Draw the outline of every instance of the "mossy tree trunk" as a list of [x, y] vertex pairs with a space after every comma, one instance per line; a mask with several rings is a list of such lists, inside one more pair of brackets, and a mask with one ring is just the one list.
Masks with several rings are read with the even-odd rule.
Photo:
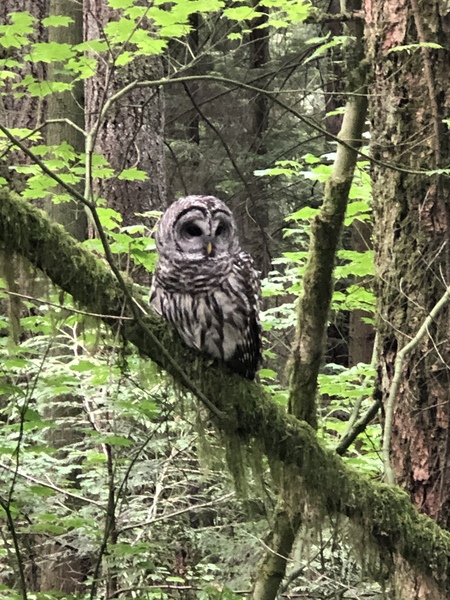
[[[448, 43], [450, 13], [438, 0], [412, 0], [410, 4], [399, 0], [366, 0], [366, 37], [369, 48], [369, 59], [374, 68], [374, 80], [369, 96], [372, 127], [371, 156], [387, 164], [373, 166], [373, 191], [375, 219], [375, 241], [379, 342], [378, 384], [385, 402], [389, 395], [397, 353], [413, 337], [450, 282], [449, 247], [450, 184], [448, 177], [423, 172], [447, 166], [449, 142], [448, 129], [443, 120], [448, 117], [450, 62]], [[434, 518], [445, 530], [450, 528], [450, 479], [449, 470], [450, 448], [449, 422], [450, 364], [450, 315], [448, 306], [440, 312], [419, 345], [409, 354], [401, 372], [390, 434], [390, 460], [397, 482], [408, 491], [416, 508]], [[442, 598], [423, 576], [412, 573], [398, 560], [396, 572], [396, 591], [400, 599]], [[441, 44], [440, 48], [428, 48], [428, 42]]]

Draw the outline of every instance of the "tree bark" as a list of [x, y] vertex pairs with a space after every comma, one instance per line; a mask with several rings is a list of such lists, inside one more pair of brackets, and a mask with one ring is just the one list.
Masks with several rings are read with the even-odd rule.
[[[361, 309], [357, 309], [350, 312], [348, 349], [349, 367], [362, 363], [370, 364], [372, 360], [375, 332], [373, 324], [364, 319], [372, 319], [372, 314]], [[351, 242], [351, 249], [358, 252], [363, 252], [372, 247], [371, 235], [372, 233], [372, 226], [366, 222], [360, 221], [354, 221], [352, 225]]]
[[[47, 97], [46, 116], [47, 121], [69, 119], [76, 127], [66, 122], [49, 122], [45, 131], [47, 146], [58, 146], [63, 143], [67, 143], [83, 158], [85, 150], [85, 139], [82, 133], [85, 127], [84, 108], [84, 87], [82, 81], [75, 81], [70, 90], [59, 93], [54, 92]], [[69, 594], [84, 593], [89, 561], [79, 552], [44, 539], [39, 553], [40, 581], [40, 592], [56, 590]], [[59, 424], [55, 429], [50, 428], [46, 435], [47, 444], [59, 451], [54, 456], [64, 464], [69, 450], [72, 445], [79, 443], [84, 438], [77, 426], [81, 416], [80, 398], [72, 394], [65, 394], [54, 397], [49, 401], [44, 414], [50, 420]], [[83, 42], [83, 21], [82, 6], [70, 0], [49, 0], [49, 16], [67, 16], [73, 20], [67, 27], [48, 27], [49, 43], [77, 45]], [[45, 200], [45, 210], [52, 220], [62, 225], [69, 234], [79, 241], [85, 240], [87, 233], [87, 217], [84, 205], [79, 201], [72, 199], [68, 202], [54, 203], [53, 194]], [[70, 82], [70, 78], [63, 73], [64, 64], [53, 62], [48, 65], [47, 79], [50, 85], [54, 82]], [[69, 477], [72, 481], [74, 488], [78, 487], [76, 476], [77, 469], [75, 467]], [[49, 356], [61, 356], [61, 347], [49, 349]], [[75, 187], [81, 194], [83, 190], [82, 182]], [[65, 191], [59, 185], [55, 194], [60, 194]], [[68, 505], [73, 505], [73, 499], [68, 499]]]
[[[34, 129], [42, 120], [45, 107], [45, 100], [26, 94], [16, 97], [13, 85], [18, 81], [7, 77], [3, 82], [2, 100], [0, 104], [0, 122], [10, 128], [25, 128]], [[12, 12], [26, 12], [34, 16], [38, 25], [48, 14], [48, 8], [49, 0], [1, 0], [0, 5], [0, 23], [7, 24]], [[45, 78], [46, 72], [45, 64], [28, 61], [23, 61], [22, 50], [13, 47], [7, 48], [0, 47], [0, 59], [12, 58], [21, 62], [21, 67], [10, 69], [17, 73], [17, 77], [22, 80], [28, 75], [41, 80]], [[24, 190], [24, 176], [15, 172], [10, 166], [15, 163], [17, 157], [13, 153], [3, 156], [0, 165], [0, 175], [6, 179], [11, 188], [19, 192]], [[31, 36], [31, 41], [45, 41], [46, 30], [41, 26], [37, 25], [35, 34]]]

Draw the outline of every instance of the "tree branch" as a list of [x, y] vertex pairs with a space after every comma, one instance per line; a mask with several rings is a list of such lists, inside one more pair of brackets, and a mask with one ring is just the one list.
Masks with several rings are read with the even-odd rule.
[[[360, 526], [366, 539], [377, 541], [386, 555], [397, 551], [415, 569], [433, 578], [445, 594], [450, 594], [450, 535], [429, 518], [418, 513], [405, 493], [398, 488], [375, 482], [347, 467], [340, 457], [320, 445], [313, 429], [289, 415], [271, 399], [261, 386], [210, 364], [185, 347], [167, 323], [151, 313], [145, 320], [146, 328], [153, 333], [152, 337], [135, 321], [119, 321], [122, 336], [137, 347], [140, 353], [148, 357], [173, 376], [178, 383], [186, 385], [179, 371], [187, 373], [200, 391], [218, 411], [211, 413], [211, 418], [217, 429], [226, 435], [238, 435], [243, 443], [256, 439], [272, 463], [280, 463], [291, 469], [291, 475], [297, 477], [309, 499], [328, 513], [341, 513]], [[0, 193], [0, 243], [25, 257], [49, 276], [55, 284], [73, 296], [76, 301], [90, 311], [105, 315], [103, 320], [113, 328], [117, 327], [117, 317], [126, 305], [124, 292], [107, 266], [74, 241], [61, 227], [49, 221], [44, 213], [2, 189]], [[165, 354], [153, 343], [156, 337], [165, 349]], [[124, 316], [132, 316], [127, 308]]]

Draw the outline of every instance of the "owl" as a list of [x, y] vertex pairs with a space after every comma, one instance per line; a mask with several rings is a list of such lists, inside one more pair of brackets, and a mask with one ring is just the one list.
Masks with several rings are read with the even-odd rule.
[[260, 280], [251, 257], [240, 248], [235, 222], [231, 210], [217, 197], [191, 195], [174, 202], [161, 217], [156, 236], [156, 244], [159, 256], [150, 294], [150, 304], [157, 313], [173, 324], [186, 345], [223, 362], [232, 370], [252, 380], [258, 368], [261, 356], [261, 333], [259, 320]]

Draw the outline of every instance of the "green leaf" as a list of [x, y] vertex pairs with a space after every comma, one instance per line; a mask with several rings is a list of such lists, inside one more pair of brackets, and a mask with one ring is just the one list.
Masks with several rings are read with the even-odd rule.
[[27, 408], [24, 415], [24, 419], [27, 421], [32, 422], [41, 422], [42, 420], [41, 415], [36, 411], [32, 409], [28, 408]]
[[0, 382], [0, 394], [7, 396], [11, 396], [15, 395], [24, 396], [26, 395], [24, 390], [19, 386], [11, 384], [4, 382]]
[[33, 62], [40, 62], [49, 63], [57, 61], [63, 61], [74, 56], [75, 52], [72, 46], [66, 43], [48, 42], [40, 42], [33, 44], [33, 45], [29, 55], [25, 56], [25, 60], [29, 60]]
[[135, 167], [123, 170], [118, 176], [118, 180], [136, 181], [134, 180], [144, 181], [148, 179], [148, 177], [145, 171], [140, 170]]
[[260, 12], [249, 6], [242, 6], [240, 7], [228, 8], [223, 11], [223, 14], [226, 18], [237, 21], [244, 21], [249, 19], [253, 19], [256, 17], [261, 16]]
[[70, 17], [59, 15], [52, 15], [52, 16], [42, 19], [42, 24], [46, 27], [60, 27], [58, 26], [67, 27], [70, 23], [74, 23], [74, 19]]
[[323, 44], [316, 49], [304, 62], [304, 65], [311, 61], [317, 58], [326, 54], [330, 49], [334, 47], [343, 45], [351, 39], [349, 36], [334, 36], [330, 41]]
[[14, 25], [16, 31], [23, 34], [27, 33], [31, 33], [33, 31], [32, 24], [37, 19], [28, 12], [24, 11], [10, 13], [9, 17], [11, 21]]
[[92, 371], [93, 368], [95, 368], [95, 364], [94, 366], [91, 361], [82, 359], [79, 359], [76, 363], [72, 363], [69, 367], [71, 371], [80, 372], [88, 372]]
[[0, 26], [0, 46], [7, 48], [20, 48], [25, 45], [29, 43], [28, 38], [19, 35], [12, 32], [13, 31], [6, 32], [6, 28], [9, 26]]
[[274, 371], [270, 369], [261, 369], [259, 372], [259, 376], [262, 378], [272, 379], [276, 379], [277, 377], [277, 373]]
[[156, 267], [157, 257], [156, 252], [150, 252], [138, 249], [134, 249], [132, 248], [130, 253], [135, 263], [143, 266], [148, 272], [153, 273]]
[[111, 8], [116, 9], [120, 9], [124, 10], [131, 7], [132, 6], [134, 6], [135, 0], [108, 0], [108, 3]]
[[12, 71], [2, 70], [0, 73], [0, 79], [5, 80], [9, 78], [16, 78], [17, 76], [17, 74], [16, 73]]
[[47, 497], [54, 496], [56, 492], [52, 489], [48, 487], [40, 485], [31, 485], [26, 490], [33, 494], [44, 497]]
[[150, 419], [153, 419], [160, 414], [159, 408], [154, 401], [144, 400], [140, 401], [136, 408], [141, 413]]
[[104, 31], [105, 35], [113, 41], [117, 43], [121, 43], [129, 40], [132, 36], [132, 35], [136, 30], [136, 24], [131, 20], [123, 16], [119, 21], [111, 21], [104, 27]]
[[108, 51], [109, 47], [107, 42], [105, 40], [101, 40], [97, 39], [98, 40], [90, 40], [79, 44], [73, 47], [80, 52], [87, 52], [100, 53]]
[[81, 56], [69, 59], [66, 64], [66, 68], [76, 74], [79, 79], [85, 79], [91, 77], [96, 74], [97, 64], [97, 60], [93, 58], [89, 58], [88, 56]]
[[139, 49], [139, 54], [147, 56], [151, 56], [161, 54], [167, 46], [167, 41], [161, 39], [153, 38], [145, 32], [141, 32], [145, 35], [138, 36], [134, 36], [133, 41]]
[[295, 220], [308, 221], [315, 217], [320, 211], [316, 208], [309, 207], [307, 206], [295, 212], [288, 216], [285, 220]]
[[173, 38], [179, 38], [188, 35], [192, 28], [186, 24], [175, 24], [166, 26], [160, 28], [159, 32], [159, 36], [172, 39]]
[[333, 169], [332, 165], [320, 164], [308, 171], [303, 171], [300, 173], [305, 179], [316, 180], [321, 182], [325, 182], [331, 175]]
[[433, 42], [422, 42], [420, 43], [414, 44], [400, 45], [390, 48], [387, 53], [393, 53], [402, 51], [406, 51], [410, 54], [410, 51], [415, 51], [422, 48], [441, 49], [444, 47], [437, 43]]
[[104, 441], [102, 442], [109, 445], [116, 446], [122, 446], [126, 447], [134, 445], [132, 441], [122, 436], [116, 435], [104, 435], [99, 437]]
[[30, 530], [35, 533], [44, 533], [49, 534], [60, 535], [66, 533], [67, 529], [64, 527], [59, 525], [55, 525], [48, 523], [36, 523], [30, 526]]
[[136, 53], [133, 53], [129, 51], [124, 51], [116, 58], [115, 62], [116, 66], [123, 66], [133, 61], [136, 57]]
[[274, 167], [269, 169], [263, 170], [255, 170], [254, 173], [255, 176], [275, 176], [284, 175], [290, 177], [293, 173], [292, 169], [286, 168], [285, 168], [278, 166], [279, 167]]
[[86, 464], [95, 464], [102, 465], [106, 463], [107, 459], [107, 458], [104, 453], [91, 450], [88, 450], [86, 456]]
[[110, 208], [98, 207], [97, 211], [101, 224], [106, 230], [112, 231], [119, 228], [120, 224], [122, 221], [122, 216], [116, 211]]

